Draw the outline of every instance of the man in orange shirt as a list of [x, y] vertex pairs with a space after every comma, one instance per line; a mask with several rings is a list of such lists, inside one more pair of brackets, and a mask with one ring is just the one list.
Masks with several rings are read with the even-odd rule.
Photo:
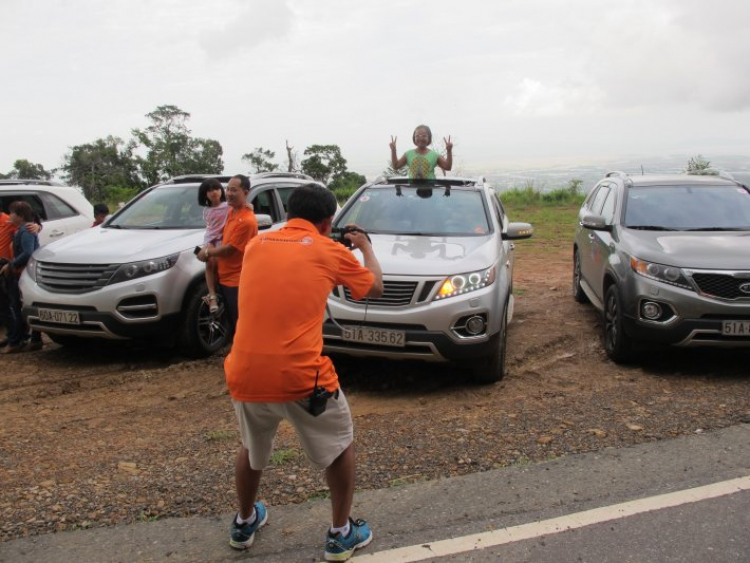
[[[288, 222], [281, 230], [260, 235], [250, 242], [245, 253], [240, 282], [239, 303], [240, 313], [234, 345], [225, 362], [226, 379], [240, 427], [242, 443], [235, 460], [235, 479], [240, 509], [231, 526], [230, 546], [244, 550], [253, 543], [255, 531], [267, 522], [265, 504], [256, 501], [262, 470], [268, 463], [277, 426], [283, 418], [293, 425], [311, 463], [324, 470], [332, 501], [332, 526], [327, 535], [325, 553], [327, 560], [344, 561], [358, 548], [367, 545], [373, 537], [366, 521], [350, 519], [354, 488], [355, 464], [351, 415], [331, 360], [321, 355], [323, 344], [322, 328], [327, 298], [334, 287], [340, 285], [349, 287], [354, 298], [379, 297], [383, 291], [382, 273], [367, 236], [362, 231], [345, 235], [363, 255], [364, 268], [347, 248], [329, 238], [337, 201], [330, 191], [313, 183], [295, 188], [288, 201]], [[311, 402], [311, 396], [317, 388], [320, 401]]]
[[238, 315], [238, 293], [243, 256], [247, 243], [258, 234], [258, 224], [253, 212], [247, 205], [247, 199], [250, 189], [250, 181], [248, 177], [243, 175], [235, 175], [228, 183], [226, 189], [226, 199], [230, 210], [222, 234], [222, 245], [217, 247], [206, 246], [197, 254], [199, 260], [206, 262], [210, 256], [216, 258], [219, 282], [219, 289], [224, 300], [229, 326], [229, 340], [231, 341], [235, 331]]

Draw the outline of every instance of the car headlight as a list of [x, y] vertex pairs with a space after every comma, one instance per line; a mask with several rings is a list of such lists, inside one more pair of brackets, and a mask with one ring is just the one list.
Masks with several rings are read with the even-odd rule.
[[171, 268], [176, 264], [179, 257], [179, 252], [171, 255], [164, 257], [124, 264], [120, 265], [108, 282], [108, 285], [131, 280], [151, 275], [165, 271]]
[[34, 282], [36, 282], [37, 262], [32, 256], [28, 261], [25, 269], [28, 274]]
[[649, 262], [631, 257], [631, 268], [638, 274], [644, 277], [667, 284], [692, 290], [694, 289], [690, 284], [680, 268]]
[[447, 278], [441, 284], [438, 292], [434, 299], [439, 300], [468, 293], [488, 286], [495, 281], [496, 273], [494, 266], [487, 269], [469, 273], [454, 275]]

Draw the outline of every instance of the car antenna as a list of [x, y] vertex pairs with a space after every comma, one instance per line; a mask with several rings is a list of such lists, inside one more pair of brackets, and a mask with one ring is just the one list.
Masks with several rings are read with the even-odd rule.
[[641, 171], [642, 175], [646, 175], [644, 173], [644, 168], [642, 164], [641, 167]]

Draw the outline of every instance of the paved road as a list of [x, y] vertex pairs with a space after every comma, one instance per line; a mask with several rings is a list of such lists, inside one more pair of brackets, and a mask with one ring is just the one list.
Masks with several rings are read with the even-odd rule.
[[[750, 425], [740, 425], [720, 431], [632, 447], [570, 456], [542, 464], [508, 468], [469, 476], [358, 494], [355, 499], [355, 515], [370, 520], [377, 538], [355, 561], [397, 561], [392, 550], [414, 545], [425, 561], [527, 562], [644, 562], [648, 561], [713, 562], [750, 562], [750, 489], [743, 490], [750, 476]], [[21, 539], [0, 544], [0, 562], [9, 561], [212, 561], [315, 562], [322, 558], [323, 536], [330, 517], [327, 502], [270, 508], [268, 523], [249, 552], [234, 552], [227, 546], [229, 513], [221, 518], [175, 519]], [[582, 522], [587, 515], [617, 512], [625, 507], [643, 507], [647, 501], [651, 510], [554, 533], [545, 532], [545, 522]], [[455, 539], [478, 534], [507, 534], [541, 527], [542, 534], [489, 548], [475, 549], [470, 541]], [[461, 546], [461, 542], [473, 550], [437, 558], [430, 550], [444, 545]], [[697, 491], [717, 491], [716, 487], [729, 487], [715, 498], [679, 503], [675, 499], [694, 500]], [[669, 508], [659, 508], [667, 498], [672, 500]]]

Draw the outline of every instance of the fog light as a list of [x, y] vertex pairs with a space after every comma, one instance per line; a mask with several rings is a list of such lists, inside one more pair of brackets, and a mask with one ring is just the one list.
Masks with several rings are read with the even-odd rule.
[[466, 325], [466, 330], [469, 334], [473, 335], [477, 335], [482, 333], [485, 329], [485, 322], [483, 318], [479, 316], [473, 316], [467, 320]]
[[641, 313], [643, 317], [652, 320], [656, 320], [662, 316], [662, 309], [660, 305], [654, 302], [644, 302], [641, 307]]

